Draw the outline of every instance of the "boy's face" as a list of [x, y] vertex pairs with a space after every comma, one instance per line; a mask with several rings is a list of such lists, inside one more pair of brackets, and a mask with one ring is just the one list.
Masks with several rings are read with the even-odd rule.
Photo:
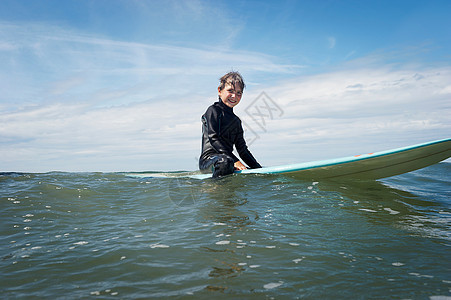
[[229, 83], [227, 83], [223, 89], [218, 88], [218, 92], [219, 96], [224, 104], [229, 107], [232, 108], [237, 105], [240, 101], [242, 96], [242, 92], [241, 87], [237, 84], [233, 85]]

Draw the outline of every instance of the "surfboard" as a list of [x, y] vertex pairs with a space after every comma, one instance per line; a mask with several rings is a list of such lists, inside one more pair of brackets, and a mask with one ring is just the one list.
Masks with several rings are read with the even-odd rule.
[[[326, 179], [349, 179], [374, 180], [402, 174], [426, 167], [444, 160], [451, 157], [451, 140], [450, 138], [384, 151], [326, 160], [300, 163], [254, 169], [250, 169], [234, 172], [237, 174], [282, 174], [296, 178], [313, 180]], [[199, 171], [192, 172], [171, 172], [157, 173], [153, 172], [135, 173], [127, 173], [128, 176], [140, 178], [153, 177], [173, 178], [186, 177], [198, 179], [203, 179], [210, 178], [212, 174], [206, 174]]]

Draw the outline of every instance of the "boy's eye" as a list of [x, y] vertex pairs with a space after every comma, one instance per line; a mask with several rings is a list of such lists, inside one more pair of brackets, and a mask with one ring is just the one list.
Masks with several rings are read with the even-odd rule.
[[237, 95], [240, 96], [242, 95], [242, 92], [236, 92], [233, 90], [228, 90], [229, 93], [232, 93]]

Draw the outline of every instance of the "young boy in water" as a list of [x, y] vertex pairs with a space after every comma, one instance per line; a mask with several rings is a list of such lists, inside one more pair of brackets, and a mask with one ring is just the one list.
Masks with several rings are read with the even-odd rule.
[[217, 177], [231, 174], [236, 170], [243, 170], [247, 168], [232, 152], [234, 145], [241, 159], [251, 168], [262, 168], [248, 149], [243, 136], [243, 130], [241, 120], [234, 114], [233, 108], [240, 103], [245, 85], [242, 76], [237, 72], [229, 72], [220, 78], [220, 84], [218, 88], [219, 101], [210, 106], [202, 117], [202, 149], [199, 161], [199, 169], [205, 172], [213, 172], [213, 177]]

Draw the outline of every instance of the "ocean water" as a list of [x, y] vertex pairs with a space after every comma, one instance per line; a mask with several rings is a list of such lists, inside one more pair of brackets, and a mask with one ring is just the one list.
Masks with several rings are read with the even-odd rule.
[[141, 179], [131, 178], [119, 173], [66, 173], [56, 172], [41, 174], [6, 173], [0, 174], [0, 290], [2, 299], [77, 299], [81, 298], [126, 299], [170, 298], [181, 299], [441, 299], [451, 299], [451, 163], [441, 163], [424, 169], [379, 181], [365, 182], [330, 182], [302, 181], [279, 175], [235, 175], [216, 180], [147, 178]]

